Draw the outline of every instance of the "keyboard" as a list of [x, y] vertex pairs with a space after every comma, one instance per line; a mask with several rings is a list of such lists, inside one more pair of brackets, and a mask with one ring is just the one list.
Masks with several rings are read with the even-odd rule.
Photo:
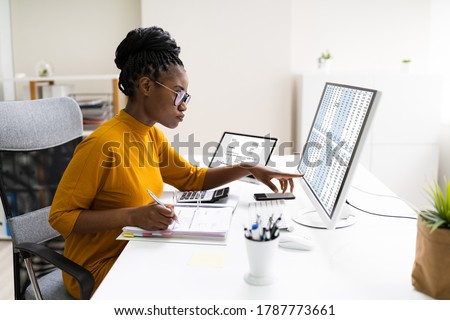
[[248, 206], [249, 222], [252, 223], [256, 221], [258, 214], [261, 218], [263, 226], [268, 223], [270, 217], [272, 216], [275, 220], [281, 217], [281, 220], [279, 224], [279, 228], [291, 231], [294, 229], [294, 224], [288, 213], [284, 200], [270, 200], [266, 201], [262, 201], [250, 202]]

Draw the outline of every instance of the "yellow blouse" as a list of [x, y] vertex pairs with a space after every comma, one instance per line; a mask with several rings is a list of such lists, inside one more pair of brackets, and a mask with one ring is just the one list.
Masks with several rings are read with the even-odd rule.
[[[163, 192], [163, 181], [181, 190], [201, 190], [207, 169], [193, 166], [180, 156], [170, 145], [162, 132], [154, 126], [150, 127], [140, 122], [122, 110], [118, 115], [100, 127], [78, 145], [70, 162], [60, 182], [51, 207], [49, 222], [65, 239], [65, 256], [88, 269], [95, 277], [95, 290], [106, 275], [125, 246], [127, 242], [115, 240], [120, 233], [121, 229], [91, 234], [77, 234], [72, 232], [75, 222], [83, 209], [100, 210], [141, 206], [153, 201], [145, 190], [150, 189], [159, 197]], [[78, 282], [64, 272], [63, 277], [66, 286], [71, 295], [79, 299]]]

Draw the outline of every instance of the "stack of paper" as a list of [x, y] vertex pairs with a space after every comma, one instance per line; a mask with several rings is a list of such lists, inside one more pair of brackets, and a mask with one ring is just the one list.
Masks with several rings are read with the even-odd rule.
[[82, 112], [83, 118], [83, 124], [84, 130], [94, 130], [100, 125], [105, 122], [113, 116], [112, 103], [111, 97], [105, 93], [105, 95], [99, 94], [73, 94], [72, 97], [76, 100], [79, 105]]

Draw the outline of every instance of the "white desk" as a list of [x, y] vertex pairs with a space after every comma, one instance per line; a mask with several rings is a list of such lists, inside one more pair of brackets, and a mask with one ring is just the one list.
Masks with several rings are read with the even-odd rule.
[[[351, 227], [334, 231], [313, 229], [297, 225], [293, 233], [304, 233], [314, 240], [316, 247], [313, 251], [302, 251], [279, 248], [276, 264], [278, 275], [277, 282], [269, 286], [250, 286], [242, 279], [248, 268], [247, 257], [241, 221], [247, 214], [247, 203], [253, 200], [253, 192], [268, 191], [266, 186], [240, 182], [230, 184], [231, 192], [240, 194], [240, 202], [235, 212], [226, 246], [184, 244], [130, 241], [107, 276], [94, 295], [94, 299], [272, 299], [427, 299], [427, 296], [415, 290], [411, 284], [411, 273], [415, 254], [416, 220], [380, 217], [358, 212], [356, 224]], [[366, 210], [385, 214], [414, 216], [413, 211], [398, 199], [368, 195], [352, 187], [348, 200]], [[366, 170], [360, 166], [352, 185], [374, 193], [388, 195], [393, 193]], [[296, 186], [295, 192], [297, 199], [287, 203], [293, 210], [307, 200], [300, 187]], [[194, 260], [201, 256], [200, 263]], [[214, 266], [211, 259], [219, 265]]]

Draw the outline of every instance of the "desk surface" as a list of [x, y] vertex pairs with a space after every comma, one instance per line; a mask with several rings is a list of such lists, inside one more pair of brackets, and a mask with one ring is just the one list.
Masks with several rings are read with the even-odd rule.
[[[313, 251], [303, 251], [279, 248], [275, 266], [278, 275], [275, 283], [269, 286], [252, 286], [246, 283], [243, 278], [248, 266], [242, 223], [247, 216], [247, 206], [255, 192], [268, 192], [267, 186], [238, 181], [230, 184], [231, 192], [240, 195], [240, 201], [234, 214], [226, 246], [130, 241], [107, 276], [94, 295], [93, 299], [281, 299], [428, 299], [429, 297], [415, 290], [411, 284], [411, 275], [415, 254], [416, 220], [376, 216], [357, 211], [357, 223], [349, 228], [334, 230], [323, 230], [307, 228], [296, 224], [293, 232], [309, 236], [316, 243]], [[363, 167], [359, 167], [353, 181], [353, 186], [347, 198], [349, 202], [365, 210], [388, 215], [414, 216], [414, 212], [398, 198], [382, 196], [394, 194]], [[287, 201], [288, 209], [295, 210], [308, 201], [300, 186], [296, 185], [296, 200]]]

